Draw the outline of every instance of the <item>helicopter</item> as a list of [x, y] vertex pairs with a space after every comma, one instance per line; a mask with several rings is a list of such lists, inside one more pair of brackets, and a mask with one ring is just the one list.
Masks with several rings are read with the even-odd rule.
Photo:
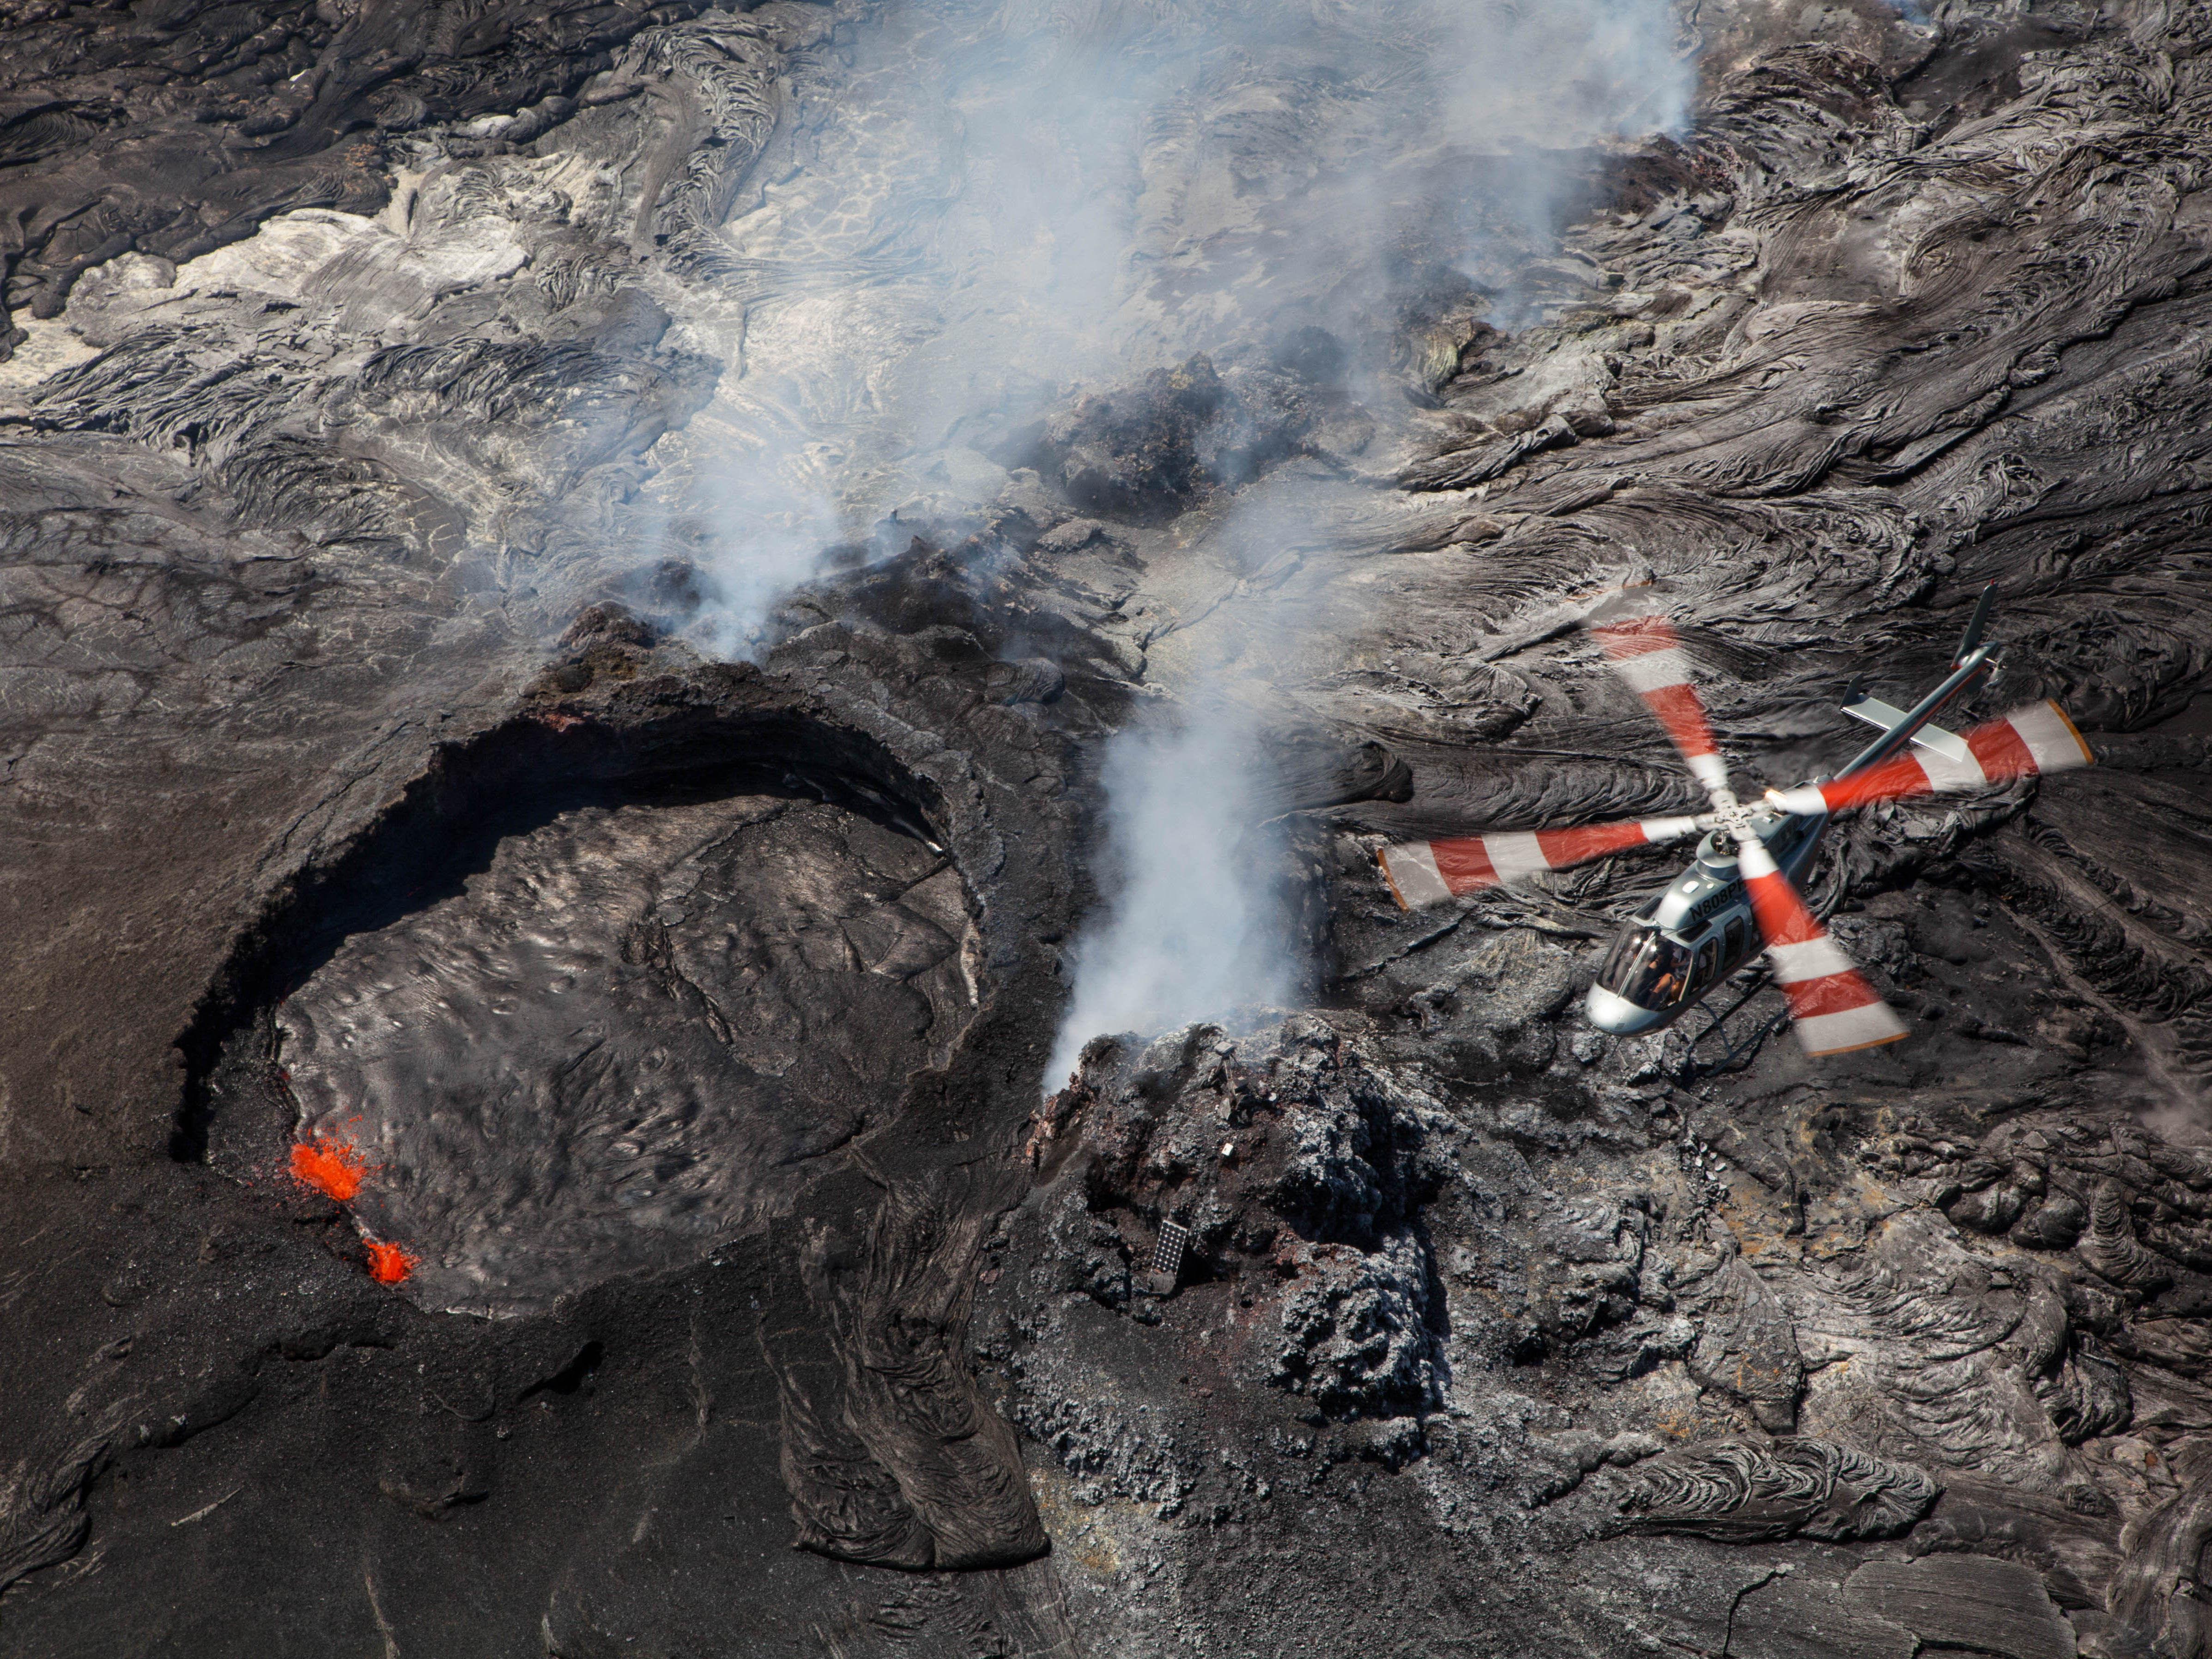
[[1947, 677], [1909, 710], [1899, 710], [1850, 686], [1842, 712], [1881, 728], [1880, 734], [1833, 777], [1765, 793], [1748, 804], [1735, 794], [1677, 632], [1663, 617], [1632, 611], [1637, 600], [1624, 593], [1603, 604], [1583, 623], [1620, 677], [1658, 719], [1712, 805], [1707, 813], [1526, 832], [1505, 832], [1392, 844], [1376, 854], [1384, 881], [1407, 911], [1639, 847], [1704, 836], [1689, 866], [1621, 928], [1586, 995], [1586, 1015], [1596, 1029], [1621, 1036], [1657, 1031], [1682, 1017], [1763, 949], [1805, 1051], [1816, 1058], [1881, 1045], [1905, 1037], [1906, 1028], [1815, 918], [1798, 889], [1834, 813], [1920, 794], [1960, 792], [2093, 764], [2090, 748], [2056, 702], [2036, 702], [1959, 734], [1932, 724], [1935, 716], [1996, 664], [1995, 647], [1981, 639], [1996, 592], [1994, 582], [1981, 594]]

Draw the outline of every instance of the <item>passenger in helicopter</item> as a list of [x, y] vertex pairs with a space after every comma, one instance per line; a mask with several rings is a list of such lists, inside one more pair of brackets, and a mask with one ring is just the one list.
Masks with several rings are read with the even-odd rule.
[[1688, 983], [1692, 959], [1686, 949], [1651, 927], [1628, 930], [1618, 940], [1597, 977], [1599, 984], [1640, 1006], [1651, 1009], [1668, 1008], [1682, 999]]

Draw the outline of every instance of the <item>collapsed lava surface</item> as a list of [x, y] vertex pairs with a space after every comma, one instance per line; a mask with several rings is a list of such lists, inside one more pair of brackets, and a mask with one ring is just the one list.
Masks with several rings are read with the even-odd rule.
[[377, 1150], [377, 1174], [355, 1209], [372, 1231], [405, 1242], [424, 1259], [409, 1289], [431, 1305], [508, 1313], [542, 1304], [606, 1275], [679, 1261], [782, 1213], [818, 1161], [877, 1121], [909, 1072], [944, 1062], [975, 1004], [962, 953], [969, 929], [957, 870], [915, 839], [822, 802], [744, 795], [705, 802], [579, 809], [505, 842], [466, 891], [347, 943], [275, 1011], [278, 1051], [307, 1134], [343, 1127]]

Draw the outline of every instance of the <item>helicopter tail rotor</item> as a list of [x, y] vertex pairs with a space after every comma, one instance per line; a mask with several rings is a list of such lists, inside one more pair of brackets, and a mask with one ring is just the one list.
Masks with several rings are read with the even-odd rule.
[[1563, 869], [1620, 851], [1675, 841], [1715, 826], [1711, 814], [1616, 822], [1564, 830], [1483, 835], [1395, 844], [1382, 848], [1377, 857], [1388, 885], [1402, 909], [1410, 910], [1546, 872]]

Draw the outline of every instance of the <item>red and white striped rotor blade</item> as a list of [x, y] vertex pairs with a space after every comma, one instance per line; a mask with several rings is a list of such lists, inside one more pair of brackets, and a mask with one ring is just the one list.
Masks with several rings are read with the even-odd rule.
[[1905, 1024], [1862, 976], [1834, 939], [1824, 930], [1757, 835], [1747, 831], [1739, 837], [1739, 865], [1777, 981], [1786, 996], [1799, 1039], [1808, 1054], [1817, 1057], [1885, 1044], [1907, 1036]]
[[1605, 651], [1618, 675], [1640, 696], [1665, 728], [1694, 776], [1723, 811], [1735, 805], [1726, 764], [1720, 754], [1704, 705], [1692, 680], [1689, 661], [1673, 626], [1663, 618], [1645, 617], [1595, 625], [1589, 630]]
[[1710, 827], [1710, 818], [1686, 816], [1622, 822], [1565, 830], [1500, 833], [1395, 844], [1382, 848], [1377, 858], [1385, 878], [1401, 908], [1410, 910], [1637, 847], [1673, 842]]
[[1925, 748], [1905, 751], [1853, 777], [1767, 793], [1769, 801], [1785, 811], [1807, 813], [1828, 812], [1926, 793], [1966, 792], [2021, 777], [2076, 769], [2094, 763], [2088, 745], [2057, 702], [2045, 700], [1962, 733], [1970, 757], [1961, 762]]

